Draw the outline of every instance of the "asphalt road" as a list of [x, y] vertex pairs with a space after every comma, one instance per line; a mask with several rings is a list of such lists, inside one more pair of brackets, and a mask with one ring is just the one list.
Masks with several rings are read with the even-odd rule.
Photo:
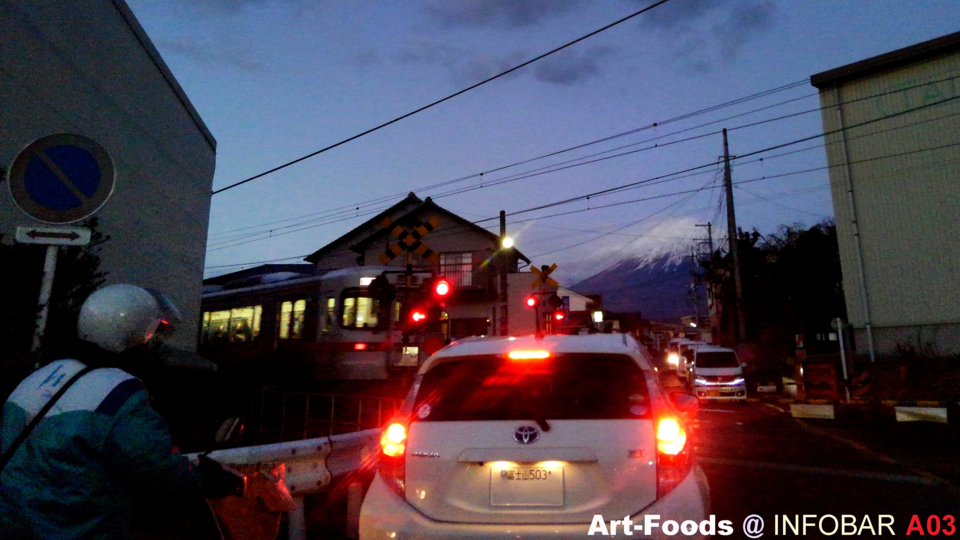
[[[956, 426], [924, 424], [835, 424], [827, 420], [815, 422], [792, 419], [786, 406], [760, 403], [738, 404], [703, 403], [695, 423], [695, 446], [697, 457], [710, 482], [713, 510], [717, 520], [731, 520], [735, 529], [734, 538], [744, 538], [744, 520], [754, 514], [764, 519], [764, 538], [776, 536], [822, 538], [853, 533], [872, 537], [870, 524], [876, 536], [905, 536], [909, 528], [911, 538], [920, 536], [919, 525], [927, 538], [939, 528], [939, 536], [945, 536], [954, 527], [960, 527], [959, 449]], [[797, 526], [799, 534], [784, 526], [784, 519]], [[835, 521], [842, 526], [844, 518], [849, 526], [834, 532]], [[802, 534], [803, 515], [808, 515], [806, 534]], [[891, 527], [880, 529], [881, 515], [884, 523], [894, 523]], [[960, 530], [951, 535], [960, 537]]]

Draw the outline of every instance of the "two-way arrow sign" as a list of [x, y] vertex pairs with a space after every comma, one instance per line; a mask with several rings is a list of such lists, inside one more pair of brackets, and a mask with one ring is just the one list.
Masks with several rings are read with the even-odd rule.
[[89, 244], [91, 237], [91, 233], [90, 229], [81, 227], [17, 227], [15, 239], [18, 243], [35, 244], [77, 246], [83, 246]]

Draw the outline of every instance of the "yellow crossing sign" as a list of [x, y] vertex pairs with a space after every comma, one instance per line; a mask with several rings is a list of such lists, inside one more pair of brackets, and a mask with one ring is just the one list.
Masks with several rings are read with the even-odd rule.
[[531, 266], [531, 272], [537, 275], [537, 277], [530, 286], [535, 289], [541, 285], [546, 284], [552, 286], [559, 286], [558, 282], [548, 276], [557, 268], [556, 262], [550, 266], [542, 265], [540, 269]]
[[441, 224], [440, 219], [434, 216], [428, 219], [426, 223], [415, 223], [412, 231], [408, 230], [403, 226], [398, 224], [392, 227], [393, 223], [388, 216], [381, 222], [381, 226], [386, 229], [390, 229], [390, 234], [398, 239], [398, 242], [389, 246], [385, 252], [378, 256], [380, 264], [387, 265], [398, 255], [408, 250], [420, 256], [429, 263], [436, 265], [439, 261], [439, 254], [431, 250], [421, 239]]

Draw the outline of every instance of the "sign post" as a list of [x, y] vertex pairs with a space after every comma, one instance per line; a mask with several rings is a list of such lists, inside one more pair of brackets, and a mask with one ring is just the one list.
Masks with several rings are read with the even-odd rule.
[[[107, 152], [99, 143], [85, 136], [73, 134], [54, 134], [36, 140], [21, 151], [14, 160], [7, 174], [7, 185], [14, 203], [24, 214], [37, 221], [50, 224], [68, 224], [90, 217], [103, 206], [112, 194], [115, 182], [115, 171], [112, 160]], [[36, 356], [40, 347], [46, 324], [59, 246], [84, 246], [90, 242], [91, 230], [80, 227], [17, 227], [15, 240], [19, 243], [47, 245], [39, 301], [40, 309], [37, 316], [31, 351]]]

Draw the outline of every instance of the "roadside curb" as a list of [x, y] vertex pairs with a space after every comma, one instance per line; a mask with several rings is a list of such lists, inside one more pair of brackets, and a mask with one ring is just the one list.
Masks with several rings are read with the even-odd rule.
[[801, 418], [859, 421], [926, 422], [960, 424], [960, 402], [926, 401], [858, 400], [847, 401], [814, 399], [801, 400], [778, 397], [748, 398], [747, 401], [753, 403], [775, 403], [789, 406], [792, 417]]

